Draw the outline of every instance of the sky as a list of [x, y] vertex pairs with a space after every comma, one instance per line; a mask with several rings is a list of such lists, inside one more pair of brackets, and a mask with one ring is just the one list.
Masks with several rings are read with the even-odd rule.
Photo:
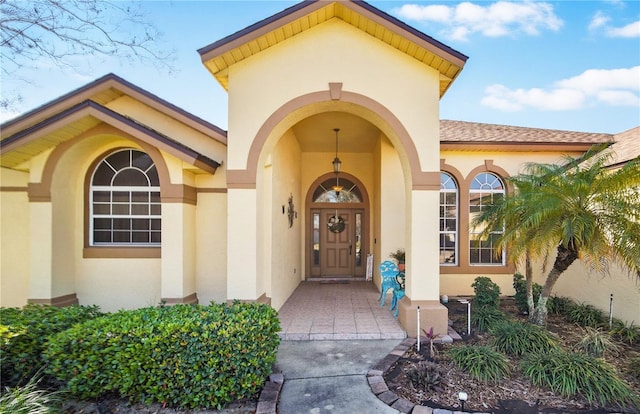
[[[640, 125], [640, 0], [542, 1], [370, 1], [371, 4], [469, 57], [464, 69], [441, 100], [440, 118], [454, 120], [588, 132], [618, 133]], [[31, 83], [18, 83], [9, 78], [2, 79], [2, 91], [9, 93], [19, 92], [23, 100], [11, 110], [0, 113], [1, 122], [48, 102], [108, 73], [113, 73], [142, 88], [223, 129], [227, 128], [227, 93], [204, 67], [197, 50], [297, 3], [293, 1], [175, 1], [144, 1], [140, 4], [150, 21], [162, 32], [161, 45], [175, 52], [171, 68], [115, 58], [86, 58], [69, 62], [73, 69], [40, 63], [36, 71], [27, 72]]]

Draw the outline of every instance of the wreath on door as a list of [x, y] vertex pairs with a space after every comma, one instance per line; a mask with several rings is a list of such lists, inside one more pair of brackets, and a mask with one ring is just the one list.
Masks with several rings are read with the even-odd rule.
[[330, 231], [334, 233], [339, 233], [345, 230], [346, 225], [345, 227], [344, 219], [340, 216], [334, 216], [329, 219], [329, 220], [327, 224], [329, 231]]

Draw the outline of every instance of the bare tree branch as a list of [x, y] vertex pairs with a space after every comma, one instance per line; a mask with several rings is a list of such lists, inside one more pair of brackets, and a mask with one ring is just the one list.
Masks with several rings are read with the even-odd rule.
[[[0, 0], [0, 73], [2, 78], [30, 82], [22, 75], [26, 69], [36, 70], [53, 65], [73, 70], [78, 70], [72, 61], [78, 57], [87, 56], [107, 58], [116, 56], [123, 61], [138, 61], [150, 64], [161, 70], [173, 71], [172, 63], [174, 56], [174, 50], [164, 50], [160, 41], [161, 34], [145, 14], [141, 3], [122, 2], [117, 0]], [[0, 108], [7, 108], [21, 97], [3, 96], [0, 99]]]

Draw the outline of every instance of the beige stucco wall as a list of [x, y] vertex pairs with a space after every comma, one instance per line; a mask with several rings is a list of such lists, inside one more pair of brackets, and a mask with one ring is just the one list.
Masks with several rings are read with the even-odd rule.
[[[229, 144], [228, 165], [230, 169], [244, 169], [250, 146], [257, 132], [267, 118], [286, 102], [311, 92], [326, 91], [330, 82], [342, 82], [344, 90], [362, 94], [382, 104], [399, 117], [410, 133], [418, 138], [425, 137], [425, 126], [430, 135], [438, 131], [438, 74], [400, 52], [375, 40], [365, 33], [336, 19], [313, 28], [234, 65], [229, 68]], [[423, 139], [416, 139], [417, 145], [425, 145]], [[436, 99], [430, 99], [435, 92]]]
[[[301, 152], [299, 143], [290, 129], [279, 141], [271, 158], [272, 164], [271, 185], [266, 187], [271, 189], [270, 204], [263, 205], [269, 214], [269, 221], [265, 227], [269, 227], [269, 236], [268, 240], [270, 251], [264, 257], [270, 257], [270, 265], [263, 268], [271, 274], [265, 276], [265, 281], [269, 286], [271, 303], [274, 308], [279, 309], [300, 282], [303, 271], [302, 250], [300, 242], [301, 236], [304, 232], [302, 223], [304, 214], [301, 187]], [[293, 225], [289, 228], [288, 209], [289, 196], [293, 198], [294, 209], [298, 216], [293, 219]]]
[[[585, 303], [590, 304], [602, 310], [608, 317], [610, 306], [610, 295], [613, 295], [613, 316], [628, 323], [634, 322], [637, 326], [640, 322], [640, 279], [626, 271], [619, 265], [611, 264], [608, 275], [590, 269], [581, 261], [576, 261], [562, 274], [556, 283], [553, 292], [553, 296], [563, 296], [571, 298], [578, 303]], [[535, 281], [542, 285], [546, 277], [540, 266], [535, 266]], [[547, 271], [551, 268], [549, 264]]]
[[0, 188], [14, 188], [14, 191], [0, 191], [0, 307], [17, 307], [25, 304], [28, 296], [29, 284], [29, 236], [30, 232], [28, 199], [26, 189], [28, 178], [27, 173], [1, 168], [0, 173]]

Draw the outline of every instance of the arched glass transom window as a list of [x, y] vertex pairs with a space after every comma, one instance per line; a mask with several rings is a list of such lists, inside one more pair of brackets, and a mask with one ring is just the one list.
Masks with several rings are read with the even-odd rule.
[[339, 185], [343, 188], [338, 192], [334, 191], [334, 186], [336, 186], [336, 178], [331, 178], [326, 180], [317, 187], [313, 194], [313, 202], [320, 203], [358, 203], [362, 202], [362, 193], [356, 184], [345, 178], [339, 178]]
[[453, 265], [457, 264], [458, 232], [458, 186], [452, 175], [441, 171], [440, 204], [439, 242], [440, 248], [439, 256], [441, 265]]
[[159, 246], [161, 241], [161, 210], [160, 187], [157, 170], [150, 156], [143, 152], [133, 149], [124, 149], [110, 154], [99, 163], [92, 176], [90, 191], [90, 244], [94, 246]]
[[[470, 186], [469, 197], [469, 222], [471, 223], [474, 217], [484, 210], [488, 206], [494, 203], [505, 196], [505, 188], [503, 182], [497, 175], [488, 172], [484, 172], [475, 176]], [[469, 256], [471, 265], [504, 265], [504, 255], [495, 240], [504, 232], [503, 228], [492, 229], [488, 237], [481, 237], [482, 228], [470, 228], [469, 240], [470, 244]]]

